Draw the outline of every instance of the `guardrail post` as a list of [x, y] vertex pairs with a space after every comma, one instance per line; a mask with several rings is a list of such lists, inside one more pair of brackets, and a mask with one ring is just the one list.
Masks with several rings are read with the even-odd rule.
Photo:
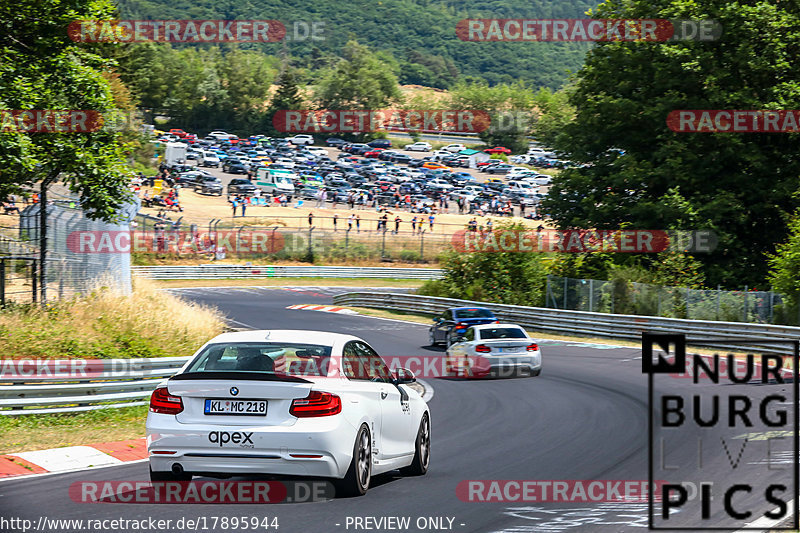
[[385, 252], [386, 234], [387, 228], [384, 227], [383, 230], [382, 238], [381, 255], [381, 259], [385, 259]]
[[424, 262], [424, 236], [425, 230], [420, 231], [420, 260]]

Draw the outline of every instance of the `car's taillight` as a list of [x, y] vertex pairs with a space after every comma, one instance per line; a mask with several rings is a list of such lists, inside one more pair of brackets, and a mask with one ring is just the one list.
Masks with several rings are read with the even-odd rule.
[[485, 345], [481, 344], [480, 344], [476, 346], [475, 347], [475, 351], [481, 353], [486, 353], [491, 352], [491, 348]]
[[463, 322], [458, 322], [455, 326], [455, 328], [460, 329], [468, 327], [468, 324]]
[[526, 350], [530, 352], [534, 351], [538, 351], [539, 349], [538, 345], [536, 343], [532, 343], [526, 347]]
[[496, 320], [492, 323], [500, 323], [500, 321], [498, 320]]
[[181, 397], [170, 395], [166, 386], [155, 388], [151, 396], [150, 403], [150, 411], [162, 414], [177, 414], [183, 411], [184, 408]]
[[319, 391], [311, 391], [306, 398], [293, 400], [289, 412], [294, 416], [299, 418], [328, 416], [337, 414], [341, 412], [341, 400], [339, 396], [331, 393]]

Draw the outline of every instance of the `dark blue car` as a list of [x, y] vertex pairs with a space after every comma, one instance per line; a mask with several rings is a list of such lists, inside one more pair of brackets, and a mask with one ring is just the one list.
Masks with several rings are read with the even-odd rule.
[[482, 324], [495, 323], [499, 322], [491, 310], [480, 307], [460, 307], [447, 309], [434, 319], [434, 323], [429, 330], [429, 345], [434, 346], [440, 344], [450, 345], [467, 330], [470, 326]]

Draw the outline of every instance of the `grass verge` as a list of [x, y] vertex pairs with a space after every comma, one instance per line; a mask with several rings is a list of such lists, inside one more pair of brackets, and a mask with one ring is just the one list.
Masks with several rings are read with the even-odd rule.
[[191, 355], [199, 346], [210, 338], [224, 331], [224, 318], [217, 310], [187, 301], [159, 290], [152, 281], [135, 278], [133, 295], [127, 296], [100, 286], [85, 297], [57, 302], [45, 308], [33, 305], [10, 307], [0, 311], [0, 351], [16, 359], [130, 358]]
[[0, 454], [5, 454], [18, 452], [132, 439], [143, 437], [145, 433], [144, 427], [148, 406], [136, 406], [117, 409], [108, 409], [72, 414], [27, 415], [18, 417], [0, 416]]

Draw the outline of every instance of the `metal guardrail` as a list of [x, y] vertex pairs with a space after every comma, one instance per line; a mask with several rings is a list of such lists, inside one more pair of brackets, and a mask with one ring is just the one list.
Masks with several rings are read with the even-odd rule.
[[132, 271], [134, 275], [156, 279], [212, 279], [245, 278], [300, 277], [345, 278], [380, 278], [403, 279], [439, 279], [442, 275], [442, 269], [414, 268], [368, 267], [274, 265], [247, 265], [209, 264], [207, 265], [179, 265], [133, 266]]
[[[450, 307], [479, 306], [490, 308], [499, 319], [519, 324], [529, 329], [560, 333], [634, 340], [640, 339], [642, 332], [686, 334], [688, 345], [729, 350], [743, 350], [792, 355], [792, 347], [773, 343], [780, 340], [794, 341], [800, 339], [800, 327], [764, 324], [692, 320], [633, 315], [623, 315], [519, 306], [395, 293], [363, 292], [353, 292], [333, 296], [336, 304], [436, 314]], [[762, 344], [758, 340], [771, 341]]]
[[112, 368], [125, 367], [124, 371], [103, 373], [91, 377], [55, 376], [29, 377], [12, 377], [0, 375], [0, 415], [10, 416], [88, 411], [97, 409], [126, 407], [148, 404], [147, 399], [162, 379], [173, 375], [188, 361], [190, 357], [166, 357], [162, 358], [127, 360], [103, 360]]

